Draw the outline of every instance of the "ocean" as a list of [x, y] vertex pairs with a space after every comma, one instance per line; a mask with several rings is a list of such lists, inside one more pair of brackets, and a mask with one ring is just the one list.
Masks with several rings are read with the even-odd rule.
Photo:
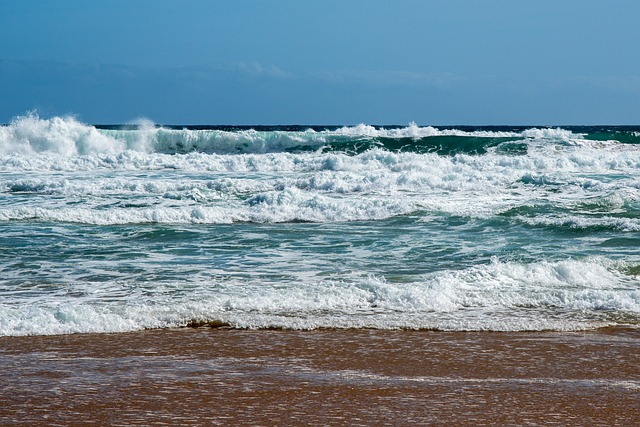
[[204, 325], [246, 329], [344, 329], [468, 331], [581, 331], [613, 326], [637, 327], [640, 319], [640, 127], [616, 126], [419, 126], [414, 124], [395, 126], [161, 126], [146, 121], [120, 126], [89, 125], [70, 117], [41, 118], [31, 113], [0, 127], [0, 336], [46, 335], [80, 333], [120, 333], [139, 330]]

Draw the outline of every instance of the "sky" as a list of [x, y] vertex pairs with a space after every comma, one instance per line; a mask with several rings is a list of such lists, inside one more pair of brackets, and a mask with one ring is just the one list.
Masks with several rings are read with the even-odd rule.
[[640, 124], [640, 1], [634, 0], [400, 0], [396, 1], [362, 0], [126, 0], [93, 1], [75, 0], [0, 0], [0, 124], [35, 110], [40, 117], [72, 115], [85, 123], [102, 124], [130, 123], [145, 118], [159, 124], [366, 124], [479, 125], [543, 125]]

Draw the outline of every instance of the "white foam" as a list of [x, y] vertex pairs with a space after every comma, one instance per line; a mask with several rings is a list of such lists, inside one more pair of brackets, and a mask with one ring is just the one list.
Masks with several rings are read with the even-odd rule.
[[415, 122], [411, 122], [409, 125], [403, 128], [386, 128], [382, 127], [378, 128], [365, 124], [343, 127], [332, 132], [326, 133], [354, 137], [385, 138], [412, 138], [416, 139], [440, 136], [451, 136], [485, 138], [517, 138], [543, 140], [564, 141], [564, 142], [583, 141], [585, 134], [577, 133], [561, 128], [532, 128], [521, 131], [490, 131], [486, 130], [470, 131], [466, 131], [458, 129], [441, 129], [431, 126], [418, 126]]
[[640, 219], [636, 218], [613, 217], [608, 215], [597, 217], [588, 217], [577, 215], [572, 215], [567, 214], [563, 215], [553, 215], [539, 216], [534, 218], [530, 217], [517, 216], [515, 218], [524, 223], [535, 226], [543, 226], [564, 227], [572, 229], [605, 228], [626, 232], [636, 232], [640, 231]]
[[[377, 148], [358, 155], [336, 153], [281, 153], [229, 155], [198, 153], [175, 155], [129, 151], [116, 155], [68, 156], [62, 157], [48, 154], [0, 156], [0, 165], [5, 172], [0, 187], [0, 194], [9, 194], [0, 206], [0, 220], [41, 219], [105, 224], [165, 221], [175, 223], [192, 222], [225, 223], [232, 221], [278, 222], [283, 221], [340, 221], [378, 219], [420, 211], [428, 211], [475, 217], [489, 217], [519, 206], [537, 206], [544, 204], [571, 210], [565, 217], [543, 215], [523, 221], [533, 224], [605, 223], [610, 220], [620, 230], [638, 230], [635, 218], [614, 217], [640, 201], [640, 152], [626, 152], [577, 147], [570, 152], [543, 151], [525, 156], [509, 156], [496, 154], [443, 156], [434, 154], [394, 153]], [[615, 216], [584, 217], [578, 204], [595, 199], [605, 203], [601, 211]]]
[[583, 140], [583, 134], [575, 134], [565, 129], [533, 128], [521, 132], [507, 131], [465, 131], [457, 129], [440, 129], [430, 126], [420, 127], [414, 123], [402, 128], [378, 128], [363, 124], [331, 130], [316, 131], [312, 129], [301, 131], [267, 131], [245, 130], [231, 131], [217, 130], [171, 129], [155, 126], [150, 120], [140, 119], [135, 124], [136, 129], [114, 130], [98, 130], [93, 126], [81, 123], [72, 117], [56, 117], [44, 120], [34, 113], [14, 119], [9, 125], [0, 127], [0, 155], [48, 153], [64, 156], [118, 154], [130, 150], [145, 153], [184, 153], [193, 151], [218, 154], [279, 152], [301, 146], [320, 148], [327, 143], [359, 139], [388, 138], [411, 138], [416, 139], [443, 136], [453, 136], [487, 138], [522, 138], [528, 140], [546, 140], [574, 144], [594, 143]]
[[[407, 127], [401, 128], [377, 128], [373, 126], [362, 124], [354, 126], [343, 127], [334, 131], [329, 131], [326, 133], [336, 135], [354, 137], [359, 138], [363, 137], [374, 138], [412, 138], [416, 139], [440, 136], [455, 136], [468, 137], [491, 138], [509, 138], [520, 137], [533, 138], [535, 132], [525, 137], [523, 133], [516, 132], [500, 131], [465, 131], [457, 129], [440, 129], [430, 126], [421, 127], [412, 121]], [[540, 131], [540, 138], [545, 136]], [[551, 132], [548, 136], [554, 136]]]
[[[632, 147], [626, 150], [593, 148], [589, 146], [577, 146], [560, 149], [556, 146], [532, 144], [527, 156], [513, 156], [491, 153], [481, 156], [473, 156], [460, 154], [453, 157], [439, 156], [434, 154], [396, 153], [380, 149], [372, 149], [364, 153], [353, 156], [341, 153], [295, 153], [241, 154], [236, 155], [195, 152], [184, 154], [172, 154], [150, 153], [128, 150], [114, 154], [106, 149], [97, 154], [87, 155], [61, 155], [47, 151], [36, 153], [19, 151], [3, 155], [0, 150], [0, 168], [6, 171], [76, 171], [101, 169], [124, 170], [197, 170], [215, 172], [270, 171], [288, 172], [299, 171], [338, 170], [360, 171], [385, 168], [392, 170], [418, 170], [430, 167], [466, 168], [488, 173], [516, 172], [522, 174], [529, 172], [541, 173], [550, 172], [606, 173], [612, 171], [629, 172], [632, 176], [640, 166], [640, 151]], [[78, 148], [61, 151], [72, 153]]]
[[10, 155], [17, 154], [32, 155], [36, 153], [53, 153], [64, 156], [73, 156], [90, 154], [113, 153], [120, 153], [126, 148], [124, 143], [104, 135], [98, 131], [95, 127], [82, 124], [72, 117], [55, 117], [51, 119], [41, 119], [36, 115], [32, 114], [14, 119], [10, 125], [0, 127], [0, 154]]
[[525, 130], [520, 134], [526, 138], [571, 141], [584, 138], [585, 134], [575, 134], [571, 131], [559, 128], [533, 128]]
[[[246, 200], [230, 200], [226, 198], [209, 198], [196, 190], [176, 194], [168, 192], [162, 195], [165, 202], [159, 203], [146, 199], [130, 203], [128, 207], [111, 206], [106, 209], [100, 206], [100, 200], [96, 200], [89, 206], [75, 206], [72, 199], [69, 204], [42, 201], [51, 206], [19, 206], [0, 208], [0, 221], [16, 221], [32, 220], [52, 222], [66, 222], [105, 225], [147, 223], [160, 223], [171, 224], [198, 223], [221, 224], [236, 222], [280, 222], [303, 221], [320, 222], [370, 220], [386, 218], [410, 212], [415, 209], [415, 205], [407, 201], [398, 201], [380, 197], [360, 198], [356, 200], [338, 198], [305, 192], [293, 187], [282, 191], [273, 191], [259, 194]], [[137, 207], [135, 203], [144, 205]]]
[[76, 299], [58, 299], [51, 295], [14, 305], [3, 304], [0, 313], [0, 335], [56, 334], [82, 332], [119, 332], [148, 328], [180, 326], [192, 319], [218, 320], [242, 328], [282, 327], [295, 329], [371, 327], [383, 329], [406, 328], [427, 328], [447, 330], [572, 330], [599, 327], [616, 322], [606, 314], [616, 313], [638, 318], [640, 314], [640, 291], [637, 287], [637, 278], [620, 273], [624, 266], [604, 259], [589, 259], [581, 261], [571, 260], [528, 264], [495, 261], [490, 264], [459, 270], [448, 270], [427, 274], [421, 280], [405, 283], [392, 283], [379, 276], [356, 277], [339, 281], [273, 283], [256, 281], [242, 282], [234, 280], [211, 284], [203, 283], [182, 284], [160, 283], [149, 284], [144, 302], [132, 295], [126, 282], [108, 284], [96, 290], [97, 283]]

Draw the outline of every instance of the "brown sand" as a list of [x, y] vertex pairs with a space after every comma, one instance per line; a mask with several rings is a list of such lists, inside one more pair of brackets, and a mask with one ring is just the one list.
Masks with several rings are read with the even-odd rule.
[[203, 328], [148, 331], [122, 334], [91, 334], [45, 337], [0, 337], [0, 425], [350, 425], [640, 425], [640, 330], [623, 328], [581, 333], [455, 333], [416, 331], [338, 330], [292, 331], [207, 329]]

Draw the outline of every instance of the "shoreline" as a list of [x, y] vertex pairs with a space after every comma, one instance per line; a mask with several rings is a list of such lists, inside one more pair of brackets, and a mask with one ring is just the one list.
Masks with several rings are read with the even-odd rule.
[[617, 327], [581, 332], [450, 332], [364, 329], [299, 331], [285, 330], [244, 330], [221, 328], [188, 328], [149, 330], [129, 333], [12, 337], [0, 337], [0, 362], [2, 366], [0, 396], [0, 425], [82, 425], [91, 423], [117, 425], [389, 425], [429, 424], [434, 425], [568, 425], [630, 425], [640, 423], [640, 329]]

